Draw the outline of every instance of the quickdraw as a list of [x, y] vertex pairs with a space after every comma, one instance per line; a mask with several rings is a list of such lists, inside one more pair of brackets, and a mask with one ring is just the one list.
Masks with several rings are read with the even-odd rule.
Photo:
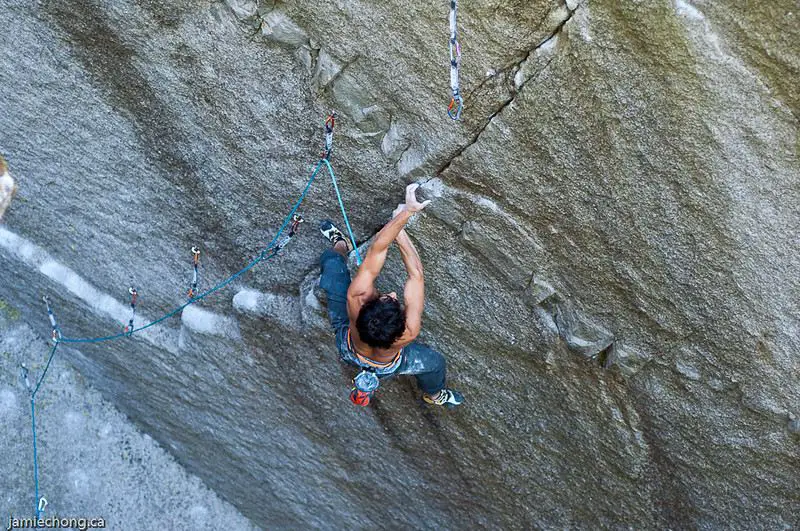
[[450, 5], [450, 13], [449, 17], [450, 29], [449, 54], [450, 54], [450, 81], [452, 92], [452, 97], [447, 110], [448, 116], [454, 121], [460, 118], [463, 107], [463, 99], [460, 93], [459, 84], [459, 75], [461, 60], [461, 47], [457, 39], [457, 24], [456, 20], [457, 14], [457, 0], [451, 0]]
[[136, 305], [138, 297], [138, 292], [134, 287], [130, 287], [128, 291], [131, 296], [130, 306], [131, 308], [131, 316], [128, 325], [124, 328], [124, 332], [130, 337], [134, 331], [134, 322], [136, 309]]
[[333, 132], [335, 125], [336, 113], [332, 112], [325, 120], [325, 150], [323, 153], [323, 158], [329, 161], [332, 150], [333, 144]]
[[298, 214], [294, 214], [292, 217], [292, 223], [288, 235], [275, 244], [273, 248], [273, 254], [277, 254], [282, 251], [296, 234], [299, 228], [300, 224], [304, 223], [304, 218]]
[[200, 261], [200, 249], [195, 246], [192, 246], [191, 250], [193, 257], [193, 278], [191, 286], [188, 292], [188, 297], [190, 300], [193, 299], [197, 292], [198, 282], [198, 269]]
[[46, 296], [41, 297], [46, 305], [48, 316], [52, 328], [52, 332], [51, 336], [53, 341], [57, 343], [61, 338], [61, 333], [57, 324], [57, 322], [53, 312], [51, 308], [49, 298]]
[[304, 219], [300, 214], [295, 214], [292, 218], [292, 223], [289, 234], [290, 237], [293, 237], [296, 233], [301, 223], [304, 223]]
[[30, 381], [28, 377], [29, 375], [29, 371], [26, 365], [24, 363], [20, 365], [21, 371], [21, 377], [23, 380], [25, 384], [26, 388], [31, 393], [33, 389], [31, 385]]

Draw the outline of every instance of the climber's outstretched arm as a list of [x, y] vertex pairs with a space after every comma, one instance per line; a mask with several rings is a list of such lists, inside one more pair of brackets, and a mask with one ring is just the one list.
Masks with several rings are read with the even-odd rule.
[[354, 322], [363, 304], [377, 296], [377, 291], [374, 286], [374, 282], [382, 269], [387, 255], [389, 246], [397, 237], [413, 214], [421, 210], [430, 203], [430, 199], [421, 203], [416, 200], [415, 194], [418, 184], [411, 184], [406, 189], [406, 203], [398, 206], [393, 213], [393, 217], [377, 234], [348, 290], [348, 311], [351, 321]]
[[352, 322], [364, 304], [377, 296], [377, 291], [373, 285], [384, 265], [389, 246], [411, 216], [407, 212], [395, 217], [381, 229], [368, 251], [355, 277], [348, 288], [348, 312], [352, 314], [351, 309], [355, 311], [355, 316], [351, 314], [350, 317]]

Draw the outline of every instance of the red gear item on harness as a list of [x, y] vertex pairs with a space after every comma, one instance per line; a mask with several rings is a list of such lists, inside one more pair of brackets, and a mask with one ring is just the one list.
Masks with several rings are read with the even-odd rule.
[[[376, 374], [371, 370], [363, 369], [353, 380], [354, 386], [351, 391], [350, 395], [350, 399], [355, 405], [366, 406], [370, 403], [371, 398], [379, 386], [379, 380]], [[349, 334], [348, 341], [349, 343]]]
[[372, 393], [369, 393], [361, 391], [354, 387], [351, 391], [349, 398], [353, 404], [364, 407], [369, 405]]

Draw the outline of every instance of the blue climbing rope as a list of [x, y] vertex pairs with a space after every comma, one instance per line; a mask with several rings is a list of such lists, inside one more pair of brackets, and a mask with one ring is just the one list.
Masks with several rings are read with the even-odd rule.
[[321, 159], [314, 169], [302, 193], [285, 219], [274, 238], [260, 254], [243, 268], [215, 286], [196, 296], [156, 320], [129, 331], [107, 336], [88, 338], [80, 338], [62, 337], [61, 341], [67, 343], [95, 343], [108, 341], [126, 337], [155, 325], [179, 313], [188, 306], [201, 300], [224, 287], [262, 261], [269, 260], [277, 254], [273, 248], [306, 196], [318, 173], [323, 164], [331, 165], [325, 159]]
[[358, 265], [361, 265], [362, 261], [359, 253], [357, 243], [350, 225], [339, 189], [337, 183], [334, 172], [328, 160], [323, 158], [323, 161], [326, 165], [330, 175], [337, 197], [346, 226], [354, 248]]
[[[47, 373], [59, 344], [59, 340], [56, 338], [43, 371], [37, 382], [36, 386], [31, 391], [27, 375], [27, 368], [23, 367], [23, 376], [30, 392], [31, 412], [33, 443], [33, 454], [35, 493], [35, 506], [34, 513], [37, 520], [40, 518], [41, 512], [40, 508], [42, 504], [39, 495], [38, 466], [38, 458], [35, 413], [35, 402], [36, 394], [41, 386]], [[53, 315], [48, 303], [48, 312], [51, 317]], [[55, 330], [55, 324], [53, 318], [51, 320]]]
[[32, 396], [31, 401], [31, 414], [33, 438], [33, 450], [34, 472], [35, 485], [34, 514], [37, 521], [40, 517], [39, 506], [39, 493], [38, 470], [38, 462], [37, 451], [36, 436], [35, 413], [35, 400]]
[[59, 344], [57, 339], [54, 345], [51, 350], [50, 354], [46, 363], [45, 368], [34, 389], [31, 394], [33, 399], [34, 398], [40, 387], [45, 377], [50, 365]]
[[[136, 298], [137, 294], [134, 288], [130, 288], [132, 314], [127, 327], [120, 333], [106, 336], [78, 338], [63, 337], [47, 298], [44, 297], [50, 322], [52, 327], [52, 336], [54, 343], [43, 371], [32, 391], [27, 377], [27, 369], [23, 366], [25, 382], [31, 394], [31, 413], [33, 440], [34, 479], [35, 501], [35, 518], [39, 520], [47, 501], [39, 496], [38, 461], [35, 412], [35, 400], [36, 394], [41, 386], [60, 343], [98, 343], [127, 337], [153, 326], [177, 314], [190, 305], [200, 301], [226, 286], [261, 262], [270, 260], [278, 254], [282, 247], [276, 244], [290, 222], [297, 223], [296, 213], [324, 164], [331, 178], [346, 226], [354, 247], [358, 264], [361, 265], [361, 258], [356, 245], [356, 240], [349, 222], [333, 169], [329, 161], [332, 149], [335, 114], [332, 114], [326, 121], [325, 151], [313, 170], [301, 194], [284, 220], [272, 241], [246, 266], [211, 288], [195, 296], [190, 296], [188, 301], [155, 320], [136, 328], [134, 324]], [[192, 292], [196, 287], [196, 262], [195, 265], [195, 279]]]

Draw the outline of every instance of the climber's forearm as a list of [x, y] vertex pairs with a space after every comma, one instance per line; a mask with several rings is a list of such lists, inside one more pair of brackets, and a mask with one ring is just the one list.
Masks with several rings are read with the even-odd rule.
[[408, 210], [404, 209], [394, 217], [379, 231], [370, 247], [369, 252], [381, 253], [386, 251], [392, 242], [396, 239], [398, 235], [403, 229], [411, 216]]
[[410, 238], [405, 230], [401, 230], [395, 240], [398, 245], [405, 267], [409, 277], [423, 277], [423, 268], [421, 260], [417, 251]]

